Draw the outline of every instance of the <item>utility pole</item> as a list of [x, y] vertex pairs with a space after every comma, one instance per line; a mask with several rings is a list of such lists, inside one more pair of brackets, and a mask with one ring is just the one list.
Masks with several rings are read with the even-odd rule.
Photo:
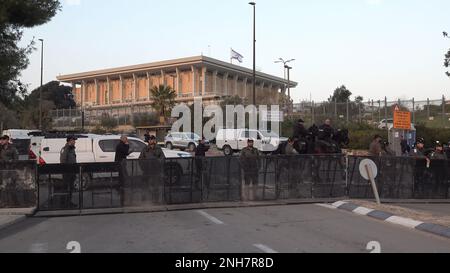
[[249, 4], [253, 6], [253, 76], [253, 105], [257, 106], [256, 105], [256, 3], [254, 2], [249, 2]]
[[43, 39], [39, 39], [40, 42], [41, 40], [41, 72], [40, 81], [39, 100], [39, 129], [41, 130], [43, 129], [42, 122], [42, 97], [43, 79], [43, 61], [44, 41]]

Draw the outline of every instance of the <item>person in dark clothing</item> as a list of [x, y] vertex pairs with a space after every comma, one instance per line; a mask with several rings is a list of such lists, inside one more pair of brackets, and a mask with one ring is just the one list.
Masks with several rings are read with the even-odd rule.
[[418, 138], [415, 147], [411, 150], [410, 156], [415, 159], [414, 176], [414, 187], [416, 196], [419, 194], [423, 193], [429, 177], [429, 173], [428, 169], [430, 168], [431, 162], [428, 156], [427, 150], [425, 148], [425, 139], [421, 138]]
[[142, 180], [143, 184], [147, 186], [150, 200], [142, 200], [145, 201], [149, 201], [154, 204], [160, 204], [162, 200], [162, 192], [164, 172], [164, 162], [165, 156], [163, 151], [157, 144], [157, 140], [155, 136], [151, 136], [149, 140], [148, 146], [143, 149], [139, 158], [140, 160], [139, 162], [143, 173]]
[[332, 139], [335, 133], [335, 129], [331, 126], [331, 121], [332, 120], [329, 119], [325, 120], [324, 124], [319, 127], [319, 134], [318, 136], [321, 141], [331, 142]]
[[248, 146], [244, 148], [241, 152], [240, 158], [240, 162], [242, 169], [244, 173], [244, 183], [242, 186], [242, 197], [243, 201], [255, 201], [256, 189], [258, 187], [259, 179], [260, 157], [259, 151], [254, 146], [254, 139], [248, 139]]
[[294, 141], [294, 147], [297, 153], [300, 154], [307, 154], [308, 150], [307, 143], [307, 138], [309, 133], [307, 129], [305, 128], [303, 119], [299, 119], [296, 125], [294, 126], [293, 135], [292, 137]]
[[122, 136], [120, 141], [116, 148], [115, 162], [118, 163], [119, 177], [120, 188], [119, 190], [121, 197], [121, 205], [124, 206], [125, 204], [125, 179], [127, 176], [127, 171], [126, 173], [127, 168], [121, 164], [131, 153], [130, 150], [130, 146], [128, 141], [128, 137], [124, 136]]
[[195, 150], [195, 156], [196, 176], [196, 187], [199, 188], [203, 181], [203, 168], [206, 155], [206, 152], [210, 149], [206, 146], [206, 142], [205, 138], [202, 138], [199, 143]]
[[[66, 145], [61, 149], [60, 156], [60, 163], [64, 165], [76, 165], [77, 163], [76, 146], [75, 148], [77, 138], [73, 136], [68, 136]], [[63, 200], [61, 205], [65, 208], [69, 207], [74, 208], [79, 207], [72, 202], [73, 193], [75, 188], [75, 181], [77, 178], [77, 174], [72, 172], [67, 172], [63, 174], [63, 180], [65, 189], [68, 191], [68, 200]], [[80, 188], [82, 188], [82, 184], [80, 180]], [[81, 176], [80, 179], [81, 181]]]
[[149, 143], [150, 141], [151, 136], [150, 134], [150, 130], [146, 130], [146, 132], [144, 136], [144, 141], [145, 143]]
[[126, 160], [129, 155], [131, 154], [130, 151], [130, 146], [128, 140], [129, 139], [125, 136], [122, 136], [120, 141], [116, 148], [115, 162], [120, 163], [124, 160]]
[[408, 156], [410, 154], [411, 150], [410, 145], [409, 147], [408, 142], [403, 135], [402, 137], [401, 135], [401, 143], [400, 141], [402, 156]]
[[2, 144], [0, 151], [0, 160], [5, 161], [17, 161], [19, 158], [19, 154], [17, 150], [12, 144], [9, 137], [10, 136], [4, 136], [3, 135], [2, 140], [1, 144]]

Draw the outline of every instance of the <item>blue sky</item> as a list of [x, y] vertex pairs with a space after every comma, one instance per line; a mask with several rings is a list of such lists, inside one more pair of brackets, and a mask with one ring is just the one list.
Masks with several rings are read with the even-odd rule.
[[[396, 98], [436, 99], [445, 94], [450, 98], [450, 79], [444, 75], [443, 57], [450, 45], [450, 39], [444, 40], [441, 31], [450, 30], [450, 0], [257, 0], [257, 67], [264, 72], [283, 76], [282, 66], [273, 62], [280, 57], [296, 59], [291, 78], [301, 84], [292, 93], [296, 102], [311, 97], [317, 101], [326, 100], [336, 87], [345, 84], [355, 95], [362, 95], [365, 99]], [[228, 62], [231, 46], [245, 57], [243, 66], [252, 67], [252, 11], [247, 0], [197, 0], [193, 1], [179, 0], [166, 1], [146, 0], [63, 0], [63, 10], [48, 24], [25, 31], [23, 45], [33, 38], [45, 38], [45, 81], [55, 80], [56, 75], [198, 55], [203, 54]], [[29, 68], [23, 73], [23, 80], [33, 88], [38, 86], [40, 79], [40, 54], [38, 50], [31, 56]]]

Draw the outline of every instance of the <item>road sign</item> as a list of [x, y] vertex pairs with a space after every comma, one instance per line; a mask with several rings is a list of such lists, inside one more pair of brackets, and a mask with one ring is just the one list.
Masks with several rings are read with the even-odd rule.
[[370, 178], [367, 172], [366, 167], [367, 165], [370, 170], [373, 177], [371, 178], [376, 179], [378, 172], [377, 166], [374, 161], [373, 161], [369, 159], [365, 159], [361, 161], [359, 168], [361, 176], [366, 180], [370, 180]]
[[403, 111], [394, 111], [394, 129], [405, 130], [411, 130], [411, 124], [412, 120], [411, 116], [411, 112]]

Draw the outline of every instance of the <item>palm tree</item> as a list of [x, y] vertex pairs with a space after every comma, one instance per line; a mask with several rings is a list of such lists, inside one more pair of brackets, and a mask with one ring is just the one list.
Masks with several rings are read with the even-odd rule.
[[161, 123], [165, 123], [165, 118], [168, 117], [172, 109], [175, 105], [175, 100], [177, 97], [176, 91], [169, 86], [159, 85], [160, 86], [155, 86], [150, 90], [152, 97], [152, 102], [151, 106], [159, 113]]

